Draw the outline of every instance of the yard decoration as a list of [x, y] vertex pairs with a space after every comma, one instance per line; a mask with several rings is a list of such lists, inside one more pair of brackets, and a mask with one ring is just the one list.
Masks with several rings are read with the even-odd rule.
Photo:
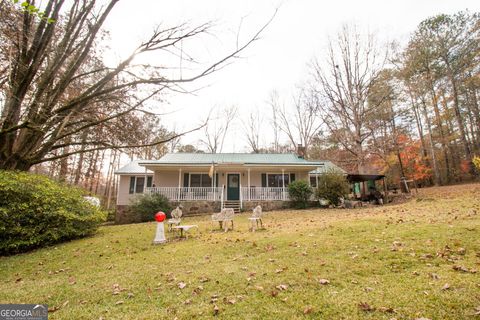
[[166, 218], [166, 216], [164, 212], [160, 211], [155, 214], [155, 219], [157, 222], [156, 236], [153, 242], [154, 244], [158, 244], [165, 243], [166, 241], [164, 229], [164, 223], [163, 223]]

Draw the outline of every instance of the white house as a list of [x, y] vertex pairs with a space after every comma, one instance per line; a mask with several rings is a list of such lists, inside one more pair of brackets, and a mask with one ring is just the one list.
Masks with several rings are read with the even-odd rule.
[[305, 180], [316, 186], [314, 177], [327, 169], [333, 169], [345, 172], [329, 161], [309, 161], [295, 154], [268, 154], [222, 153], [213, 154], [205, 153], [170, 153], [158, 160], [137, 160], [117, 170], [116, 174], [120, 176], [117, 198], [117, 216], [120, 221], [125, 209], [136, 195], [146, 193], [159, 193], [164, 195], [175, 204], [181, 203], [187, 213], [213, 212], [223, 207], [231, 207], [236, 210], [252, 208], [260, 203], [267, 210], [286, 206], [288, 200], [288, 186], [290, 182], [297, 180]]

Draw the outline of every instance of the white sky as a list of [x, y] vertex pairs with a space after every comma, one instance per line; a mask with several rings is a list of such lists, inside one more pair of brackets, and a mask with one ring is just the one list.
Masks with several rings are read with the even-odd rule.
[[[203, 80], [186, 87], [190, 89], [204, 88], [192, 95], [169, 94], [166, 103], [157, 103], [158, 112], [174, 112], [162, 118], [163, 124], [169, 128], [190, 129], [206, 118], [211, 107], [225, 107], [236, 105], [240, 112], [240, 117], [246, 117], [252, 111], [257, 109], [269, 111], [266, 101], [272, 90], [277, 90], [288, 105], [296, 86], [308, 77], [307, 63], [315, 56], [321, 57], [326, 46], [328, 36], [334, 36], [343, 23], [355, 23], [361, 27], [377, 33], [381, 39], [406, 42], [409, 35], [422, 20], [440, 13], [453, 13], [461, 10], [480, 11], [480, 0], [404, 0], [400, 1], [378, 0], [337, 0], [333, 1], [307, 0], [161, 0], [122, 0], [117, 4], [105, 25], [111, 33], [111, 52], [106, 61], [127, 55], [142, 40], [149, 36], [155, 25], [161, 24], [167, 27], [186, 22], [193, 26], [213, 20], [214, 24], [209, 35], [204, 35], [197, 42], [184, 44], [184, 50], [199, 61], [199, 66], [205, 66], [235, 49], [238, 29], [240, 42], [249, 38], [271, 17], [278, 6], [279, 10], [273, 21], [263, 34], [261, 39], [250, 47], [232, 64]], [[223, 152], [248, 152], [241, 123], [237, 121], [227, 138]], [[182, 143], [196, 144], [202, 133], [196, 132], [183, 138]], [[271, 127], [266, 120], [263, 143], [271, 142]], [[169, 66], [180, 67], [180, 59], [172, 59]], [[157, 63], [161, 57], [148, 57]]]

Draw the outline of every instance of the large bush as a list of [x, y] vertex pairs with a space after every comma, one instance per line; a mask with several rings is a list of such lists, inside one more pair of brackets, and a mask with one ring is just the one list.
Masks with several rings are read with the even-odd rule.
[[172, 207], [166, 197], [160, 194], [154, 194], [146, 194], [138, 196], [133, 202], [129, 209], [134, 215], [137, 215], [142, 222], [154, 221], [154, 215], [159, 211], [163, 211], [169, 216]]
[[320, 199], [324, 199], [328, 200], [331, 204], [338, 205], [341, 197], [346, 197], [350, 191], [350, 187], [348, 182], [343, 174], [339, 172], [335, 171], [328, 171], [318, 177], [317, 196]]
[[288, 189], [290, 199], [293, 205], [297, 208], [303, 209], [307, 207], [308, 202], [313, 193], [313, 189], [311, 187], [306, 181], [302, 180], [298, 180], [289, 184]]
[[17, 253], [43, 246], [89, 235], [95, 232], [99, 224], [105, 220], [106, 214], [98, 208], [87, 202], [83, 197], [82, 190], [55, 182], [44, 176], [32, 174], [24, 172], [0, 171], [0, 255]]

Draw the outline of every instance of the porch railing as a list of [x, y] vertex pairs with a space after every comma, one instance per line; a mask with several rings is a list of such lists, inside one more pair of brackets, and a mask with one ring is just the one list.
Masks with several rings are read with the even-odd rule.
[[220, 201], [221, 199], [223, 188], [219, 187], [180, 187], [151, 187], [146, 189], [145, 193], [149, 194], [154, 193], [161, 194], [168, 198], [169, 200], [174, 201], [188, 201], [197, 200], [216, 201]]
[[276, 187], [241, 187], [241, 198], [245, 201], [252, 201], [273, 200], [289, 200], [288, 192], [288, 188]]

